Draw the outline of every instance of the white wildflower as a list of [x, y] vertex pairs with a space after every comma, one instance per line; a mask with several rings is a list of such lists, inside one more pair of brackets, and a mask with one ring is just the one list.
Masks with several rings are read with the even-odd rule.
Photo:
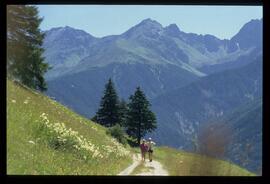
[[[119, 151], [118, 147], [121, 147], [121, 145], [116, 143], [118, 142], [116, 140], [114, 143], [114, 147], [108, 146], [103, 145], [100, 147], [94, 144], [83, 136], [78, 134], [80, 133], [69, 128], [67, 128], [64, 123], [49, 123], [49, 121], [46, 114], [42, 113], [40, 117], [42, 118], [42, 123], [44, 123], [51, 133], [55, 133], [58, 140], [64, 143], [66, 143], [68, 139], [74, 141], [74, 145], [72, 147], [77, 150], [80, 151], [87, 151], [85, 152], [90, 154], [88, 155], [93, 157], [91, 158], [101, 158], [108, 157], [110, 153]], [[85, 160], [87, 157], [87, 155], [84, 155]], [[121, 155], [123, 155], [123, 151], [121, 151]], [[103, 151], [98, 151], [101, 149]], [[104, 151], [104, 156], [101, 152], [103, 153]]]
[[30, 142], [28, 143], [35, 144], [35, 142], [31, 140], [27, 142]]

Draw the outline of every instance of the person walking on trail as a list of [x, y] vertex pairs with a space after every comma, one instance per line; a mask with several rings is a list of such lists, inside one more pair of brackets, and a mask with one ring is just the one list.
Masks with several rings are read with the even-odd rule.
[[140, 145], [142, 160], [143, 161], [145, 161], [145, 157], [146, 153], [148, 150], [148, 145], [147, 145], [145, 140], [143, 139], [141, 144]]
[[148, 141], [147, 145], [148, 145], [149, 160], [151, 163], [152, 161], [153, 151], [153, 147], [156, 143], [151, 140], [153, 139], [149, 138]]

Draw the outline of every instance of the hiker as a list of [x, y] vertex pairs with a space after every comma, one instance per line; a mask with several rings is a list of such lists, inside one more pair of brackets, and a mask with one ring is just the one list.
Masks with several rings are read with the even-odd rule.
[[148, 147], [146, 143], [145, 139], [143, 139], [141, 144], [140, 145], [142, 160], [143, 161], [145, 161], [145, 157], [147, 150], [148, 152]]
[[151, 140], [153, 139], [149, 138], [148, 141], [147, 145], [148, 145], [149, 160], [151, 163], [152, 161], [153, 151], [153, 147], [156, 143]]

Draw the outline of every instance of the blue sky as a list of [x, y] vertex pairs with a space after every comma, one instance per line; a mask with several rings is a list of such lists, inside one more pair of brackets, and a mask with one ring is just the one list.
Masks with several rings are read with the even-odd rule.
[[38, 5], [40, 14], [44, 19], [41, 25], [41, 30], [47, 30], [53, 27], [57, 27], [68, 26], [83, 30], [94, 36], [99, 37], [121, 34], [144, 19], [149, 18], [156, 20], [164, 26], [174, 23], [184, 32], [190, 32], [200, 34], [211, 34], [223, 39], [229, 39], [236, 34], [243, 25], [252, 19], [262, 19], [262, 6], [199, 6], [151, 5]]

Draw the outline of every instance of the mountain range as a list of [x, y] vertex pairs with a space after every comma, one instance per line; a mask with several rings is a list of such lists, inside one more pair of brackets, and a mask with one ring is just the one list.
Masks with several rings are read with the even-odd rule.
[[[47, 95], [53, 97], [58, 101], [88, 118], [92, 117], [97, 110], [106, 83], [111, 76], [120, 98], [127, 99], [132, 94], [137, 86], [141, 87], [152, 104], [152, 109], [156, 113], [158, 122], [158, 129], [147, 136], [152, 136], [161, 145], [167, 145], [187, 150], [192, 150], [191, 141], [197, 136], [198, 126], [213, 118], [222, 118], [228, 113], [246, 103], [262, 98], [262, 20], [252, 20], [244, 25], [235, 36], [230, 39], [220, 39], [212, 35], [200, 35], [192, 33], [184, 33], [175, 23], [165, 27], [153, 19], [146, 19], [120, 35], [114, 35], [101, 38], [96, 38], [84, 31], [75, 29], [67, 26], [54, 28], [45, 32], [45, 38], [43, 46], [45, 50], [44, 56], [46, 61], [54, 68], [45, 75], [48, 86]], [[258, 169], [261, 163], [257, 157], [252, 157], [252, 162], [244, 166], [253, 171]], [[251, 136], [248, 129], [244, 129], [235, 137]], [[235, 154], [227, 154], [230, 160], [237, 161]], [[244, 148], [239, 148], [238, 153], [244, 152]], [[257, 145], [253, 152], [260, 150]], [[261, 113], [261, 109], [255, 112]]]

